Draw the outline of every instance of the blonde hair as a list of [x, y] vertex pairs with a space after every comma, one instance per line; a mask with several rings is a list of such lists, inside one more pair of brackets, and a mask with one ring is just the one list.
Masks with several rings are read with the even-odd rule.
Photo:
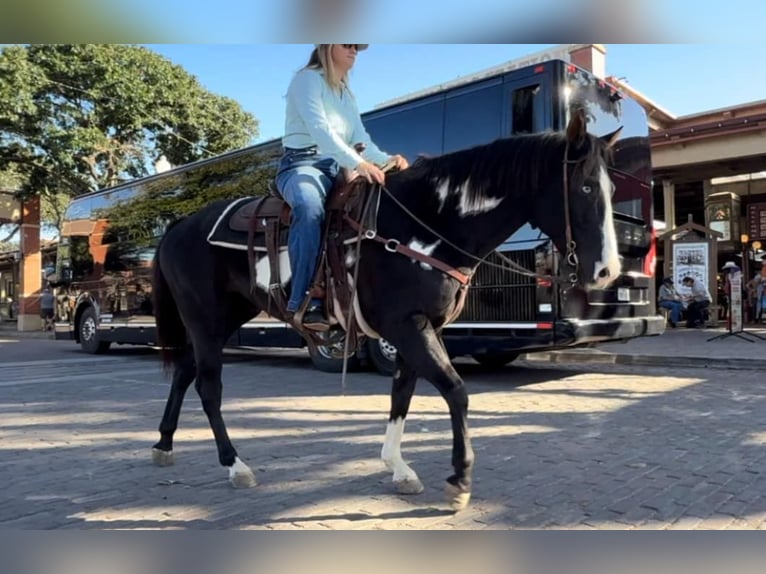
[[347, 73], [340, 76], [333, 63], [331, 53], [333, 44], [321, 44], [312, 51], [308, 62], [305, 67], [306, 68], [324, 71], [325, 80], [332, 89], [340, 93], [345, 89], [348, 90], [348, 77]]

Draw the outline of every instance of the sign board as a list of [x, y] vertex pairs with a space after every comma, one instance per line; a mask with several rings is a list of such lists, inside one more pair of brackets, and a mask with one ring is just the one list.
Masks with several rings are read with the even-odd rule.
[[727, 203], [718, 202], [716, 203], [710, 203], [707, 207], [707, 226], [712, 229], [722, 234], [718, 241], [728, 241], [732, 239], [732, 229], [731, 206]]
[[766, 240], [766, 203], [754, 203], [747, 206], [747, 232], [751, 240]]
[[694, 243], [677, 242], [673, 244], [673, 271], [674, 281], [676, 286], [681, 286], [683, 278], [689, 276], [707, 286], [709, 281], [708, 243], [704, 242]]
[[741, 332], [744, 328], [743, 323], [742, 274], [739, 270], [727, 274], [727, 282], [729, 294], [729, 300], [730, 332]]

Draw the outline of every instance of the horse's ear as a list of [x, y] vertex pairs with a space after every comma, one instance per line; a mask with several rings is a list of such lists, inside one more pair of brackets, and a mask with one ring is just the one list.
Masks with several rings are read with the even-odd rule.
[[623, 129], [623, 126], [620, 126], [618, 129], [611, 133], [601, 137], [601, 139], [605, 144], [607, 149], [611, 148], [617, 141]]
[[583, 108], [578, 108], [573, 111], [571, 118], [566, 131], [568, 139], [570, 143], [576, 143], [581, 141], [584, 139], [587, 132], [587, 122], [585, 112]]

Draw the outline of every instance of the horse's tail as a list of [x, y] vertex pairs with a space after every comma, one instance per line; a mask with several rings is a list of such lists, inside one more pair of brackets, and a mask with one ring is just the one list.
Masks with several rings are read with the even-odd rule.
[[153, 262], [153, 305], [156, 325], [157, 343], [160, 349], [163, 365], [166, 370], [179, 361], [183, 354], [187, 343], [186, 329], [179, 313], [178, 308], [162, 269], [160, 262], [160, 252], [165, 239], [164, 236], [157, 248]]

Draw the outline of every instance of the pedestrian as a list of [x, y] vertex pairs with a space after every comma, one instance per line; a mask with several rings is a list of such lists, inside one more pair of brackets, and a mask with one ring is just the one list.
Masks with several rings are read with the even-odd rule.
[[675, 328], [680, 321], [683, 309], [683, 305], [680, 294], [676, 290], [673, 284], [673, 279], [669, 277], [665, 277], [659, 290], [658, 297], [658, 307], [670, 310], [669, 323], [672, 328]]
[[41, 317], [43, 320], [43, 331], [52, 331], [54, 328], [54, 320], [55, 298], [49, 286], [46, 286], [43, 291], [40, 298], [41, 313]]
[[704, 283], [690, 276], [685, 276], [682, 281], [683, 285], [691, 288], [691, 299], [687, 307], [687, 320], [686, 327], [691, 328], [704, 326], [706, 311], [712, 300], [710, 293]]

